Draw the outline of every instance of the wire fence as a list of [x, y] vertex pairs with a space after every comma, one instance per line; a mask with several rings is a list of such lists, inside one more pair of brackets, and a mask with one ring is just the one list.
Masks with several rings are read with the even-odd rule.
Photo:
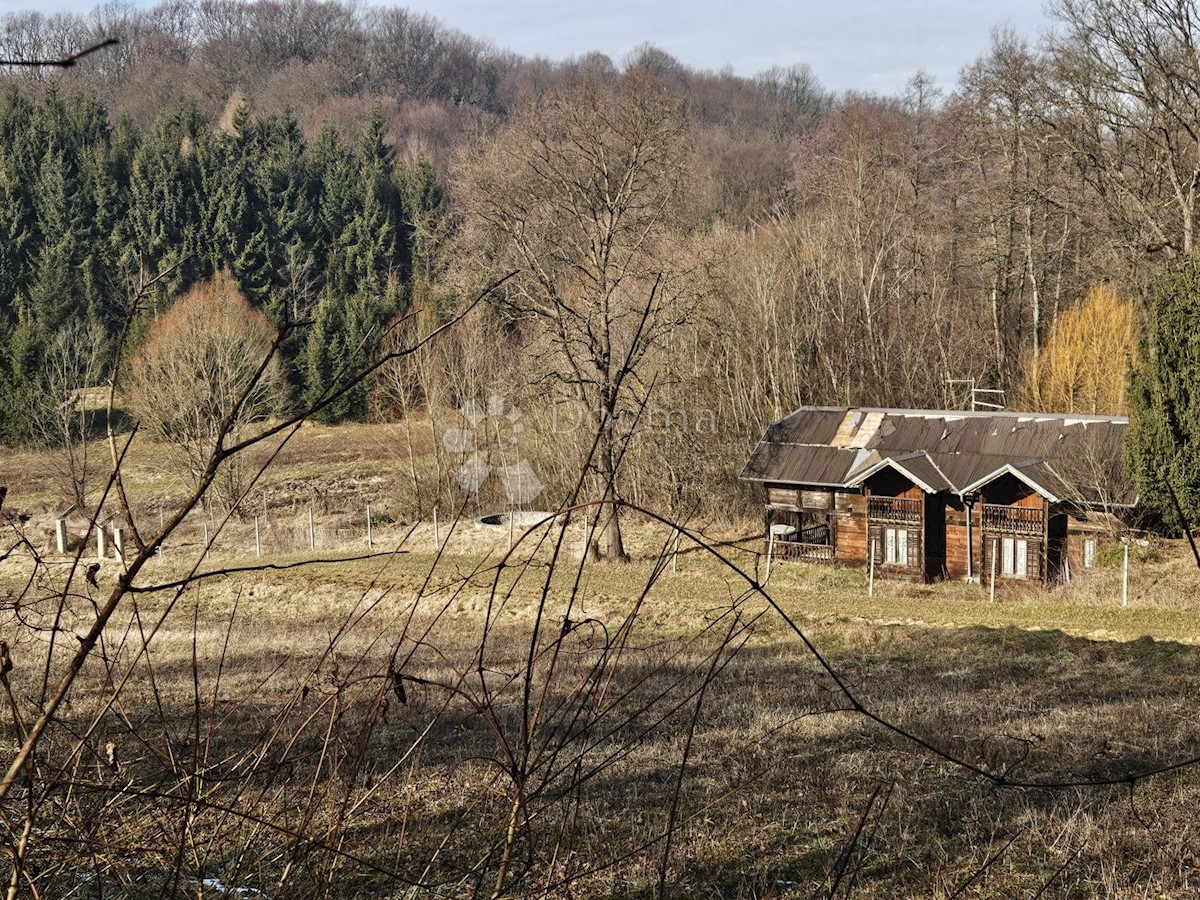
[[[160, 549], [160, 555], [191, 554], [207, 549], [207, 553], [244, 557], [265, 558], [325, 552], [348, 552], [364, 549], [386, 549], [404, 543], [407, 549], [439, 550], [453, 529], [460, 541], [464, 533], [471, 535], [471, 542], [509, 549], [528, 527], [545, 519], [546, 513], [504, 512], [456, 523], [440, 518], [436, 508], [429, 519], [396, 522], [385, 512], [364, 503], [361, 515], [319, 513], [314, 507], [299, 513], [263, 514], [225, 519], [199, 512], [181, 522]], [[116, 517], [100, 517], [94, 524], [79, 514], [58, 518], [42, 549], [48, 558], [80, 555], [87, 560], [119, 561], [133, 551], [134, 541], [129, 527]], [[172, 517], [172, 510], [165, 507], [150, 514], [150, 528], [142, 527], [143, 538]], [[592, 536], [586, 523], [579, 523], [578, 543]]]

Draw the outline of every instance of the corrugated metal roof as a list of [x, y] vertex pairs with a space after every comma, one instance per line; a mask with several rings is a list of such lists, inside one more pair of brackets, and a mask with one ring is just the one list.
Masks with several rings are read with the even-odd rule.
[[752, 455], [741, 477], [748, 480], [820, 485], [846, 484], [844, 479], [861, 465], [847, 464], [856, 447], [877, 452], [877, 460], [894, 459], [925, 483], [958, 492], [1007, 466], [1018, 467], [1051, 495], [1094, 503], [1132, 504], [1137, 498], [1121, 463], [1121, 450], [1127, 418], [1029, 413], [843, 408], [801, 408], [770, 427]]
[[807, 445], [832, 445], [835, 436], [847, 412], [846, 408], [830, 408], [811, 407], [800, 409], [769, 426], [763, 440], [775, 443]]
[[900, 461], [900, 465], [923, 483], [932, 487], [937, 492], [950, 491], [955, 488], [947, 479], [927, 453], [922, 453]]
[[778, 482], [788, 484], [823, 486], [840, 486], [844, 484], [847, 474], [861, 462], [867, 451], [808, 445], [772, 443], [764, 439], [757, 445], [740, 477], [745, 480]]

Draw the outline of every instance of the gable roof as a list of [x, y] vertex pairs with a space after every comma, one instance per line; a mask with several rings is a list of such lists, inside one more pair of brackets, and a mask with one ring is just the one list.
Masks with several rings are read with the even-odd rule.
[[884, 467], [894, 469], [929, 493], [946, 491], [959, 494], [975, 492], [1006, 473], [1020, 480], [1052, 502], [1072, 501], [1086, 505], [1132, 506], [1138, 499], [1121, 463], [1121, 448], [1128, 421], [1125, 417], [1067, 415], [1040, 413], [915, 410], [859, 407], [803, 407], [771, 425], [755, 447], [740, 477], [744, 480], [825, 487], [856, 487]]
[[858, 486], [875, 474], [885, 468], [890, 468], [903, 475], [927, 493], [935, 493], [953, 490], [953, 486], [941, 471], [929, 454], [924, 451], [914, 451], [897, 455], [880, 456], [874, 450], [871, 455], [876, 458], [873, 463], [859, 467], [852, 472], [845, 482], [846, 486]]

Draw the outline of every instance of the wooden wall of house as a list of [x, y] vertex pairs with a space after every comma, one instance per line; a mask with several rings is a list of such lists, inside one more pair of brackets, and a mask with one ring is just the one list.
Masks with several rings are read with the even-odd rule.
[[1046, 558], [1046, 577], [1047, 583], [1056, 582], [1063, 576], [1064, 560], [1068, 551], [1068, 521], [1069, 517], [1066, 511], [1059, 507], [1051, 506], [1047, 521], [1047, 538], [1045, 554]]
[[901, 498], [918, 499], [924, 496], [924, 491], [905, 476], [890, 468], [885, 468], [868, 478], [864, 485], [870, 495]]
[[835, 534], [836, 557], [839, 562], [849, 564], [865, 564], [867, 560], [867, 504], [865, 495], [849, 492], [836, 492], [834, 496], [834, 512], [833, 519]]
[[[980, 493], [984, 504], [1001, 505], [1030, 509], [1046, 510], [1046, 501], [1041, 495], [1015, 476], [1006, 474], [985, 486]], [[1044, 517], [1042, 538], [1029, 537], [1027, 568], [1031, 575], [1023, 580], [1048, 582], [1049, 573], [1049, 542], [1045, 536], [1045, 521]], [[1001, 536], [990, 531], [984, 538], [978, 557], [980, 582], [986, 585], [990, 580], [994, 540]], [[1012, 580], [997, 571], [997, 580]], [[982, 510], [977, 507], [979, 515], [977, 523], [982, 521]]]
[[800, 496], [800, 491], [793, 486], [774, 484], [765, 484], [766, 503], [771, 507], [795, 511], [799, 508]]
[[[949, 579], [964, 579], [968, 575], [967, 552], [967, 507], [957, 495], [947, 498], [945, 506], [945, 519], [946, 572]], [[973, 559], [978, 559], [978, 550], [980, 538], [978, 524], [978, 514], [972, 528]]]
[[1117, 518], [1101, 513], [1090, 513], [1086, 521], [1069, 515], [1067, 519], [1067, 533], [1064, 540], [1065, 545], [1063, 554], [1064, 566], [1069, 565], [1069, 572], [1072, 579], [1082, 573], [1096, 571], [1085, 567], [1085, 549], [1084, 542], [1089, 539], [1094, 540], [1097, 553], [1109, 546], [1120, 543], [1114, 535], [1122, 526]]
[[983, 501], [988, 504], [1008, 505], [1019, 507], [1040, 509], [1044, 507], [1045, 502], [1043, 497], [1019, 479], [1007, 474], [984, 486], [981, 492]]

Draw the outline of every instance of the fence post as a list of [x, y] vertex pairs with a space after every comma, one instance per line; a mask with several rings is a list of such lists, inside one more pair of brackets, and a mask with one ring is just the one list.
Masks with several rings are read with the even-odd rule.
[[996, 562], [998, 543], [998, 539], [992, 539], [992, 548], [990, 564], [990, 587], [989, 602], [994, 604], [995, 600], [996, 570]]
[[514, 514], [511, 509], [509, 514], [508, 543], [508, 551], [511, 552], [513, 547]]
[[433, 508], [433, 527], [434, 545], [435, 551], [440, 550], [440, 539], [438, 517], [438, 509], [436, 505]]
[[256, 548], [256, 558], [261, 558], [261, 547], [259, 523], [259, 517], [255, 515], [254, 520], [255, 548]]
[[96, 535], [97, 559], [101, 561], [105, 560], [106, 556], [106, 537], [103, 524], [97, 524]]
[[370, 550], [373, 545], [372, 526], [370, 505], [369, 502], [366, 506], [367, 543]]
[[869, 573], [868, 596], [873, 598], [873, 591], [875, 564], [876, 545], [877, 541], [873, 539], [869, 541]]
[[677, 575], [678, 569], [677, 565], [681, 536], [681, 531], [677, 528], [675, 533], [674, 548], [672, 556], [672, 573]]
[[1127, 538], [1124, 544], [1124, 556], [1122, 586], [1122, 607], [1128, 607], [1128, 587], [1129, 565], [1129, 543]]
[[766, 562], [765, 575], [763, 584], [765, 585], [769, 580], [772, 562], [774, 537], [774, 532], [773, 527], [768, 530], [768, 548], [766, 558]]
[[311, 504], [308, 511], [309, 539], [310, 550], [315, 550], [315, 535], [313, 515], [313, 509]]
[[209, 543], [209, 527], [206, 519], [203, 523], [203, 535], [204, 545], [207, 550]]
[[113, 526], [113, 541], [115, 557], [124, 560], [123, 543], [123, 534], [121, 526]]
[[60, 518], [55, 520], [55, 531], [56, 549], [59, 554], [65, 554], [67, 551], [67, 523], [65, 518]]

